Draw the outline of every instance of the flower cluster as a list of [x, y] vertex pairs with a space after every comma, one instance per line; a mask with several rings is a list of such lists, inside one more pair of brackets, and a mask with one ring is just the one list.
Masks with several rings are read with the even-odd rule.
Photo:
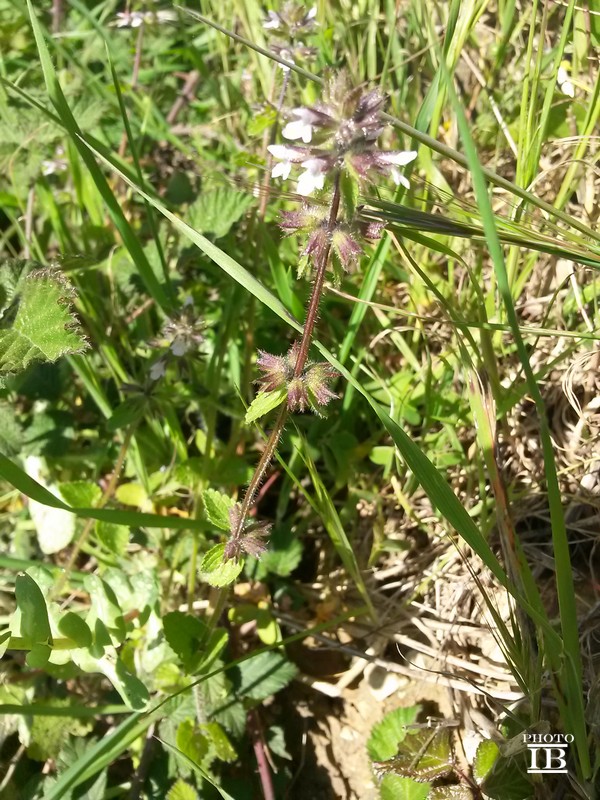
[[359, 89], [350, 88], [347, 76], [342, 72], [328, 82], [323, 102], [311, 107], [293, 109], [291, 119], [282, 130], [283, 137], [293, 141], [301, 140], [303, 145], [270, 145], [268, 150], [278, 162], [272, 170], [272, 176], [287, 179], [294, 165], [299, 165], [303, 170], [298, 179], [297, 192], [305, 196], [324, 188], [326, 176], [336, 171], [344, 170], [362, 182], [370, 181], [372, 173], [391, 177], [395, 184], [408, 187], [408, 182], [399, 169], [416, 159], [416, 151], [379, 151], [375, 143], [385, 127], [380, 114], [386, 97], [377, 89], [364, 93]]
[[111, 25], [118, 28], [138, 28], [144, 25], [150, 25], [177, 21], [177, 13], [171, 10], [165, 9], [154, 11], [132, 11], [118, 12], [115, 16], [115, 18]]
[[[291, 63], [296, 63], [297, 60], [308, 60], [316, 55], [316, 49], [305, 45], [303, 39], [305, 35], [311, 33], [316, 26], [316, 6], [307, 11], [303, 5], [285, 1], [279, 13], [269, 9], [268, 15], [263, 24], [263, 28], [268, 31], [272, 39], [270, 46], [271, 50], [281, 58]], [[287, 73], [290, 69], [282, 64], [282, 69]]]
[[303, 232], [307, 237], [307, 242], [302, 254], [306, 258], [300, 266], [300, 275], [309, 259], [317, 263], [331, 250], [337, 259], [334, 265], [334, 276], [338, 284], [341, 278], [338, 267], [348, 272], [357, 262], [362, 252], [361, 240], [376, 240], [380, 238], [384, 223], [354, 219], [350, 221], [338, 220], [331, 226], [328, 210], [325, 206], [304, 203], [300, 210], [281, 212], [280, 225], [286, 235]]
[[336, 377], [338, 372], [325, 362], [313, 363], [307, 362], [299, 376], [294, 375], [299, 351], [299, 345], [296, 341], [285, 356], [273, 355], [260, 350], [257, 365], [262, 374], [259, 380], [260, 388], [264, 391], [270, 392], [286, 387], [287, 391], [287, 405], [289, 410], [304, 412], [308, 407], [319, 415], [323, 407], [338, 396], [328, 388], [328, 381]]
[[162, 336], [154, 342], [155, 346], [164, 348], [163, 355], [151, 366], [150, 377], [153, 381], [157, 380], [165, 374], [168, 360], [173, 357], [179, 358], [198, 350], [204, 340], [203, 331], [205, 326], [203, 322], [196, 317], [191, 298], [187, 298], [182, 310], [177, 318], [167, 320], [163, 327]]
[[241, 504], [237, 503], [229, 510], [231, 536], [225, 546], [223, 561], [228, 561], [232, 559], [239, 560], [243, 552], [258, 559], [266, 550], [266, 544], [265, 539], [269, 536], [272, 525], [266, 522], [259, 522], [247, 524], [241, 517], [242, 509]]

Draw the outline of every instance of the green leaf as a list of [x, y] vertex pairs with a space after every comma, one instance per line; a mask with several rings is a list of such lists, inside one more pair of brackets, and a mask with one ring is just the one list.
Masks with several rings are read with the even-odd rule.
[[15, 583], [15, 594], [17, 606], [21, 613], [20, 628], [21, 635], [28, 643], [50, 645], [52, 641], [47, 605], [43, 594], [36, 582], [26, 572], [17, 576]]
[[198, 800], [198, 795], [195, 789], [189, 784], [180, 779], [179, 778], [166, 795], [166, 800]]
[[461, 784], [435, 787], [430, 790], [427, 800], [474, 800], [474, 796], [472, 791], [467, 785]]
[[215, 754], [218, 759], [229, 763], [237, 760], [237, 754], [228, 737], [219, 723], [212, 721], [200, 725], [202, 731], [207, 737], [211, 744]]
[[87, 346], [79, 325], [71, 310], [72, 290], [66, 278], [56, 270], [41, 270], [29, 274], [24, 284], [14, 319], [8, 327], [4, 317], [0, 331], [0, 374], [9, 374], [24, 370], [28, 365], [35, 361], [55, 361], [63, 355], [82, 352]]
[[58, 628], [61, 634], [68, 638], [73, 640], [78, 647], [88, 647], [92, 644], [93, 638], [91, 630], [85, 621], [77, 614], [73, 612], [68, 612], [61, 617], [58, 623]]
[[23, 434], [21, 426], [16, 417], [14, 408], [9, 403], [0, 402], [0, 451], [6, 455], [10, 456], [15, 455], [20, 452], [22, 444]]
[[115, 493], [117, 500], [125, 505], [142, 508], [148, 499], [146, 491], [142, 485], [131, 482], [122, 484], [118, 487]]
[[298, 671], [296, 666], [287, 660], [284, 654], [277, 652], [263, 652], [239, 665], [237, 669], [240, 677], [237, 694], [253, 700], [261, 701], [274, 694], [287, 686], [296, 675]]
[[93, 507], [97, 505], [102, 495], [100, 488], [94, 483], [83, 481], [74, 481], [58, 484], [59, 491], [62, 497], [68, 505], [78, 507]]
[[125, 667], [124, 663], [117, 657], [115, 665], [114, 671], [105, 667], [104, 673], [111, 681], [121, 696], [125, 703], [133, 710], [144, 710], [147, 706], [150, 699], [149, 693], [145, 685]]
[[115, 524], [103, 521], [97, 521], [95, 525], [95, 534], [98, 541], [105, 549], [117, 556], [122, 556], [126, 551], [129, 540], [129, 529], [125, 526]]
[[219, 544], [210, 549], [204, 556], [201, 563], [199, 571], [200, 578], [211, 586], [218, 587], [222, 587], [234, 582], [242, 570], [244, 562], [243, 559], [224, 561], [225, 544]]
[[208, 489], [202, 492], [205, 513], [208, 519], [218, 530], [230, 531], [230, 521], [229, 512], [235, 503], [230, 497], [222, 493], [212, 489]]
[[472, 767], [473, 771], [473, 777], [478, 784], [482, 783], [492, 770], [500, 754], [499, 746], [493, 740], [484, 740], [479, 745], [476, 752]]
[[110, 585], [96, 575], [88, 575], [84, 580], [84, 587], [90, 596], [91, 607], [87, 620], [88, 624], [95, 625], [96, 620], [100, 620], [118, 641], [124, 641], [126, 633], [126, 629], [121, 608], [115, 593]]
[[419, 783], [409, 778], [403, 777], [396, 775], [391, 774], [384, 776], [379, 788], [381, 800], [428, 800], [430, 787], [430, 783]]
[[206, 624], [196, 617], [179, 611], [173, 611], [165, 615], [163, 619], [163, 625], [165, 637], [170, 647], [179, 657], [187, 673], [192, 674], [199, 666], [202, 660], [203, 654], [202, 644], [208, 632]]
[[525, 772], [525, 759], [509, 758], [511, 759], [498, 758], [495, 762], [490, 773], [486, 777], [480, 787], [485, 795], [495, 800], [525, 800], [533, 796], [534, 790]]
[[200, 765], [207, 754], [209, 749], [209, 741], [192, 720], [187, 719], [179, 724], [176, 736], [176, 744], [180, 751], [194, 762], [195, 764]]
[[452, 771], [454, 764], [449, 730], [445, 728], [437, 729], [422, 729], [415, 732], [410, 731], [401, 743], [400, 750], [396, 756], [387, 760], [376, 762], [372, 765], [378, 774], [394, 773], [420, 781], [432, 781], [445, 775]]
[[287, 388], [284, 386], [276, 390], [268, 392], [261, 391], [256, 396], [247, 410], [245, 417], [245, 423], [249, 424], [262, 417], [274, 409], [281, 405], [287, 396]]
[[26, 663], [33, 669], [43, 669], [47, 664], [52, 653], [52, 649], [48, 644], [36, 643], [31, 646], [31, 650], [26, 654]]
[[398, 708], [386, 714], [382, 720], [373, 726], [367, 744], [367, 749], [370, 759], [376, 761], [385, 761], [395, 756], [399, 749], [399, 745], [407, 736], [406, 725], [414, 723], [421, 710], [421, 705], [414, 706]]
[[241, 193], [228, 186], [224, 186], [211, 191], [205, 192], [190, 206], [187, 216], [190, 225], [202, 233], [212, 233], [216, 239], [226, 235], [234, 224], [244, 215], [253, 202], [252, 196], [248, 193]]
[[[38, 761], [45, 761], [49, 759], [56, 759], [66, 740], [70, 735], [83, 737], [93, 728], [92, 720], [86, 721], [71, 717], [66, 714], [62, 716], [39, 716], [35, 714], [35, 705], [33, 705], [33, 721], [31, 727], [31, 740], [26, 752], [29, 757]], [[71, 704], [68, 699], [48, 698], [43, 702], [46, 707], [67, 711]]]

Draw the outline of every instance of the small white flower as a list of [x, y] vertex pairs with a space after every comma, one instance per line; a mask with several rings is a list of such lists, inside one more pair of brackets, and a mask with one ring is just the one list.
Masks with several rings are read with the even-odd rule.
[[141, 26], [145, 20], [146, 15], [141, 12], [118, 12], [116, 15], [116, 19], [114, 25], [119, 28], [129, 27], [133, 28], [137, 28]]
[[569, 78], [569, 75], [565, 67], [561, 65], [558, 70], [557, 77], [557, 83], [562, 93], [569, 97], [574, 98], [575, 93], [573, 84]]
[[155, 362], [151, 367], [149, 375], [151, 380], [155, 381], [159, 379], [165, 375], [166, 371], [166, 362], [162, 359]]
[[288, 161], [282, 161], [274, 166], [271, 172], [271, 176], [274, 178], [281, 177], [284, 181], [289, 177], [292, 165], [292, 162]]
[[314, 115], [308, 109], [302, 108], [297, 108], [292, 112], [297, 118], [297, 120], [290, 122], [282, 129], [282, 137], [292, 140], [300, 139], [307, 144], [311, 141], [314, 119]]
[[297, 189], [298, 194], [305, 196], [310, 195], [313, 191], [323, 189], [325, 177], [324, 162], [320, 159], [314, 158], [303, 161], [303, 166], [305, 170], [300, 176], [298, 180]]
[[315, 18], [317, 14], [317, 7], [313, 6], [308, 12], [306, 16], [306, 20], [311, 20]]
[[279, 15], [270, 9], [267, 13], [268, 17], [263, 23], [263, 29], [267, 30], [272, 29], [277, 29], [281, 26], [281, 21]]
[[171, 351], [175, 356], [179, 357], [183, 356], [187, 353], [189, 349], [189, 345], [184, 339], [180, 338], [176, 338], [172, 343], [170, 347]]
[[418, 156], [416, 151], [399, 151], [393, 152], [381, 152], [377, 154], [378, 161], [397, 166], [404, 166], [413, 161]]
[[401, 185], [406, 188], [410, 188], [410, 183], [402, 174], [397, 166], [404, 166], [413, 161], [417, 155], [417, 151], [401, 151], [399, 152], [382, 152], [377, 155], [377, 160], [382, 163], [391, 165], [390, 172], [392, 179], [397, 186]]
[[273, 178], [280, 177], [284, 180], [288, 178], [291, 170], [292, 163], [302, 161], [305, 155], [304, 151], [292, 147], [288, 147], [284, 145], [269, 145], [267, 149], [274, 158], [281, 162], [273, 167], [271, 174]]

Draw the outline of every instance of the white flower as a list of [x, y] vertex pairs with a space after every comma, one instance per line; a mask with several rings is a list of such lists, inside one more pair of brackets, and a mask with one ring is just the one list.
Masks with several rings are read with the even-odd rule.
[[267, 149], [274, 158], [281, 162], [275, 165], [272, 170], [271, 175], [273, 178], [280, 177], [284, 180], [288, 178], [291, 170], [292, 163], [301, 161], [304, 156], [304, 152], [298, 152], [297, 148], [288, 147], [284, 145], [270, 145]]
[[317, 7], [313, 6], [308, 12], [305, 18], [307, 21], [315, 18], [317, 14]]
[[566, 68], [561, 64], [558, 70], [557, 77], [557, 83], [562, 93], [569, 97], [573, 98], [575, 94], [574, 86], [570, 79]]
[[297, 118], [297, 120], [290, 122], [282, 129], [282, 137], [292, 140], [301, 139], [306, 144], [310, 142], [312, 137], [313, 124], [315, 120], [315, 115], [309, 109], [301, 108], [297, 108], [292, 112]]
[[401, 185], [406, 188], [410, 188], [409, 182], [402, 174], [397, 166], [404, 166], [413, 161], [417, 155], [417, 151], [402, 151], [398, 152], [381, 152], [377, 154], [377, 162], [390, 165], [390, 172], [392, 179], [396, 185]]
[[151, 367], [149, 375], [151, 380], [155, 381], [164, 376], [166, 372], [166, 362], [162, 359], [155, 362]]
[[282, 161], [274, 166], [271, 172], [271, 176], [274, 178], [280, 177], [285, 180], [289, 177], [291, 169], [292, 162], [288, 161]]
[[121, 28], [127, 27], [136, 28], [141, 26], [145, 20], [146, 15], [141, 12], [118, 12], [116, 15], [116, 21], [113, 23], [116, 27]]
[[306, 196], [312, 193], [313, 191], [322, 189], [324, 185], [325, 175], [325, 165], [322, 159], [314, 158], [310, 158], [303, 162], [305, 171], [300, 175], [297, 186], [297, 191], [301, 196]]
[[171, 351], [175, 356], [180, 357], [184, 355], [188, 352], [189, 348], [189, 344], [182, 338], [176, 338], [172, 343], [170, 347]]
[[281, 26], [281, 21], [279, 15], [270, 9], [267, 13], [268, 17], [263, 23], [263, 29], [277, 29]]

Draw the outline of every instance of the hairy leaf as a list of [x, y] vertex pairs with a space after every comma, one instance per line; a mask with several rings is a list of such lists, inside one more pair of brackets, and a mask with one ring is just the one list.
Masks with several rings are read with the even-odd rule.
[[14, 320], [12, 313], [3, 318], [0, 330], [0, 374], [10, 374], [23, 370], [34, 361], [55, 361], [61, 356], [83, 351], [87, 345], [77, 321], [70, 308], [72, 290], [66, 278], [56, 270], [38, 270], [29, 274], [15, 303]]
[[205, 192], [191, 205], [188, 214], [189, 224], [202, 233], [212, 233], [215, 238], [223, 238], [231, 228], [246, 212], [253, 202], [253, 198], [247, 193], [241, 193], [228, 186], [223, 186], [211, 191]]

